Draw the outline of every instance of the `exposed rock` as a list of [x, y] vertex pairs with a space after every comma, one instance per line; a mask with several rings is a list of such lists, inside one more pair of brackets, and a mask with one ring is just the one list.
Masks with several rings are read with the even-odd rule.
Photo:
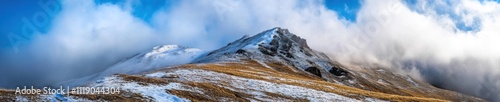
[[239, 54], [243, 54], [247, 51], [240, 49], [235, 52]]
[[345, 76], [349, 73], [348, 72], [338, 67], [335, 66], [333, 67], [328, 71], [331, 73], [337, 76]]
[[317, 76], [322, 77], [321, 73], [319, 69], [315, 67], [310, 67], [304, 70], [308, 72], [309, 72]]

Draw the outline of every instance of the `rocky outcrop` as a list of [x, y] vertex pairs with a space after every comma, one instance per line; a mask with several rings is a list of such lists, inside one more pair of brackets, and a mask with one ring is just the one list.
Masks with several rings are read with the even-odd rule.
[[347, 76], [348, 72], [342, 69], [343, 68], [336, 67], [332, 67], [329, 71], [330, 73], [335, 75], [338, 76]]
[[319, 77], [322, 77], [321, 73], [319, 69], [315, 67], [310, 67], [304, 70], [308, 72], [309, 72]]

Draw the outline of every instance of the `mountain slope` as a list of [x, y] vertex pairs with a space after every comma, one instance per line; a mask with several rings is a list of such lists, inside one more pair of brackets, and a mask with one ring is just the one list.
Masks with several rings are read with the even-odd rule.
[[176, 45], [162, 45], [164, 46], [159, 46], [155, 47], [150, 51], [141, 53], [116, 64], [106, 70], [107, 71], [115, 73], [119, 73], [132, 74], [146, 71], [161, 67], [168, 66], [183, 64], [191, 62], [195, 59], [200, 55], [204, 53], [202, 50], [194, 48], [189, 48]]
[[408, 76], [399, 75], [391, 72], [383, 68], [365, 68], [353, 65], [347, 67], [329, 59], [325, 54], [313, 50], [308, 47], [305, 40], [289, 32], [288, 30], [279, 28], [274, 28], [258, 34], [252, 37], [244, 37], [231, 43], [227, 46], [209, 53], [206, 57], [200, 57], [201, 59], [195, 60], [199, 63], [222, 62], [238, 62], [242, 60], [251, 60], [259, 63], [266, 67], [282, 72], [309, 77], [318, 77], [325, 81], [362, 89], [372, 91], [392, 94], [406, 96], [426, 97], [456, 101], [478, 101], [479, 99], [454, 92], [440, 89], [419, 81], [415, 80]]
[[81, 78], [71, 80], [54, 85], [55, 86], [68, 86], [73, 87], [82, 85], [91, 81], [95, 81], [98, 79], [115, 74], [136, 74], [142, 72], [148, 71], [163, 67], [168, 66], [183, 64], [191, 62], [199, 56], [205, 52], [201, 50], [194, 48], [189, 48], [176, 45], [164, 45], [160, 46], [155, 46], [152, 50], [139, 53], [131, 57], [121, 61], [102, 72], [91, 75]]
[[[155, 70], [133, 74], [117, 74], [83, 85], [90, 87], [121, 87], [121, 93], [110, 95], [73, 95], [31, 96], [6, 94], [12, 97], [0, 97], [1, 99], [20, 100], [18, 99], [38, 100], [51, 99], [66, 100], [123, 101], [245, 101], [427, 101], [431, 102], [448, 101], [484, 101], [484, 100], [454, 92], [440, 89], [406, 76], [395, 74], [383, 68], [366, 68], [353, 65], [345, 66], [329, 59], [325, 54], [310, 49], [305, 40], [281, 28], [273, 28], [251, 37], [246, 36], [231, 43], [224, 47], [199, 56], [189, 64], [168, 67], [154, 68]], [[148, 65], [137, 65], [138, 67], [149, 69]], [[117, 67], [116, 71], [122, 69]], [[139, 55], [144, 57], [146, 54]], [[131, 72], [127, 70], [123, 72]]]

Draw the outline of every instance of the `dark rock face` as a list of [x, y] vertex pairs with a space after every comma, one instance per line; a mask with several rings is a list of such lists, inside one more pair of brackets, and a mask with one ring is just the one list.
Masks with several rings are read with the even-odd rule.
[[236, 53], [241, 54], [247, 53], [245, 52], [247, 51], [240, 49], [236, 51]]
[[[303, 39], [295, 35], [290, 33], [287, 29], [275, 28], [278, 30], [275, 32], [279, 33], [277, 35], [273, 35], [273, 40], [267, 45], [266, 46], [260, 45], [258, 49], [263, 53], [267, 55], [275, 56], [276, 55], [281, 55], [284, 57], [290, 58], [294, 58], [296, 57], [292, 54], [295, 52], [299, 52], [304, 53], [308, 56], [313, 56], [309, 53], [313, 51], [307, 46], [306, 40]], [[301, 49], [294, 49], [291, 47], [298, 47]]]
[[310, 67], [304, 70], [308, 72], [309, 72], [317, 76], [322, 77], [321, 73], [319, 69], [315, 67]]
[[271, 56], [275, 56], [276, 52], [274, 52], [271, 50], [266, 49], [262, 47], [259, 47], [258, 50], [260, 51], [264, 54]]
[[345, 76], [349, 73], [348, 72], [338, 67], [335, 66], [333, 67], [328, 71], [331, 73], [337, 76]]

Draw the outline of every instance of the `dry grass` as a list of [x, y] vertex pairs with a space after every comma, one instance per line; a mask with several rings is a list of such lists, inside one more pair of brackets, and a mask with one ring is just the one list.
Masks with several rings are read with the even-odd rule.
[[121, 91], [120, 94], [100, 94], [96, 95], [92, 94], [69, 94], [77, 98], [82, 98], [94, 101], [104, 101], [121, 102], [130, 102], [147, 101], [151, 101], [153, 100], [148, 100], [144, 97], [141, 95], [137, 93], [132, 93], [124, 91]]
[[[118, 74], [118, 77], [120, 77], [125, 81], [132, 82], [136, 82], [141, 85], [146, 86], [150, 84], [161, 85], [166, 85], [171, 82], [181, 83], [181, 84], [189, 86], [191, 88], [195, 87], [203, 90], [198, 91], [202, 91], [206, 94], [201, 94], [193, 92], [180, 90], [166, 90], [167, 92], [175, 95], [181, 97], [186, 98], [193, 101], [203, 102], [210, 101], [220, 101], [221, 98], [227, 99], [233, 101], [244, 102], [249, 101], [244, 98], [251, 98], [251, 95], [246, 94], [229, 90], [229, 89], [208, 83], [187, 82], [174, 80], [169, 80], [167, 79], [171, 77], [157, 78], [149, 78], [137, 75]], [[113, 96], [102, 96], [104, 97], [96, 96], [86, 96], [85, 98], [95, 99], [104, 98], [115, 97]], [[122, 97], [117, 97], [117, 99], [121, 100], [124, 98]], [[175, 78], [179, 78], [177, 77], [172, 77]]]
[[[315, 80], [323, 80], [320, 77], [308, 74], [302, 71], [294, 71], [294, 69], [296, 70], [300, 70], [294, 67], [293, 68], [289, 67], [285, 67], [287, 66], [280, 63], [275, 63], [275, 62], [273, 63], [264, 63], [267, 65], [271, 67], [275, 70], [279, 72], [283, 72], [293, 75], [297, 75], [307, 78]], [[251, 63], [255, 63], [257, 62], [251, 61], [248, 62]]]
[[246, 102], [250, 101], [245, 98], [251, 98], [252, 95], [250, 95], [243, 93], [230, 90], [226, 88], [222, 87], [209, 83], [189, 82], [182, 82], [182, 84], [198, 88], [203, 90], [198, 90], [204, 92], [204, 94], [197, 93], [193, 92], [178, 90], [167, 90], [168, 92], [177, 96], [183, 97], [196, 102], [200, 102], [213, 101], [213, 102], [217, 101], [221, 101], [221, 99], [226, 99], [230, 101]]
[[[70, 94], [70, 96], [73, 96], [77, 98], [82, 98], [95, 101], [103, 101], [122, 102], [130, 102], [145, 101], [149, 101], [144, 99], [147, 99], [143, 97], [139, 94], [135, 93], [131, 93], [123, 91], [121, 91], [120, 94], [101, 94], [97, 95], [87, 94]], [[10, 90], [0, 89], [0, 101], [12, 102], [16, 101], [16, 97], [19, 96], [25, 97], [26, 98], [30, 101], [52, 101], [50, 100], [44, 100], [39, 97], [41, 96], [35, 95], [24, 95], [26, 94], [20, 95], [16, 95], [14, 90]]]
[[16, 97], [14, 92], [16, 91], [8, 90], [0, 89], [0, 100], [7, 101], [15, 101]]
[[16, 95], [14, 90], [0, 89], [0, 101], [3, 101], [12, 102], [16, 101], [16, 96], [21, 96], [25, 98], [30, 101], [42, 101], [44, 100], [40, 100], [39, 96], [38, 95], [28, 94], [30, 95], [24, 94], [20, 95]]
[[140, 76], [134, 75], [118, 74], [117, 76], [122, 78], [125, 81], [133, 82], [137, 82], [140, 86], [141, 85], [147, 86], [148, 84], [163, 85], [170, 83], [168, 81], [156, 78], [148, 78]]
[[[409, 102], [442, 102], [447, 101], [446, 94], [450, 94], [452, 92], [446, 91], [435, 93], [422, 94], [423, 92], [416, 92], [412, 90], [398, 89], [390, 90], [383, 86], [378, 86], [367, 81], [363, 81], [365, 86], [374, 89], [370, 91], [361, 89], [328, 82], [316, 76], [300, 71], [296, 68], [283, 65], [279, 63], [265, 63], [269, 68], [263, 66], [257, 62], [252, 60], [244, 60], [243, 63], [202, 64], [189, 64], [178, 66], [168, 69], [156, 70], [159, 71], [187, 70], [197, 69], [222, 73], [235, 76], [266, 81], [276, 83], [292, 85], [313, 89], [321, 91], [334, 93], [348, 97], [362, 100], [366, 97], [370, 97], [375, 98], [392, 101]], [[137, 82], [138, 84], [146, 86], [151, 84], [160, 85], [166, 85], [171, 82], [181, 83], [189, 89], [203, 92], [203, 93], [181, 90], [164, 90], [168, 93], [197, 102], [224, 101], [241, 101], [245, 102], [249, 99], [259, 100], [254, 98], [255, 96], [242, 92], [235, 91], [229, 89], [234, 88], [228, 83], [222, 82], [218, 83], [198, 82], [182, 81], [176, 80], [179, 76], [172, 76], [157, 78], [149, 78], [138, 75], [130, 75], [120, 74], [116, 76], [123, 78], [124, 81]], [[122, 102], [143, 101], [153, 101], [151, 100], [145, 100], [149, 97], [144, 97], [137, 93], [132, 93], [123, 91], [123, 93], [111, 95], [79, 95], [71, 94], [71, 96], [97, 101], [118, 101]], [[0, 100], [7, 101], [15, 101], [16, 97], [13, 90], [4, 90], [0, 89]], [[305, 99], [295, 98], [274, 93], [264, 92], [268, 98], [279, 100], [284, 99], [288, 99], [296, 101], [309, 101]], [[36, 96], [26, 96], [31, 100], [38, 101]], [[437, 95], [433, 98], [429, 98], [429, 95]], [[285, 80], [274, 80], [277, 78], [282, 79], [287, 79]], [[384, 93], [381, 92], [389, 92], [392, 94]]]
[[191, 100], [189, 101], [198, 102], [214, 102], [217, 100], [214, 100], [214, 99], [202, 94], [188, 91], [178, 90], [167, 90], [167, 92], [177, 96], [185, 98]]
[[[247, 64], [235, 63], [216, 64], [211, 64], [197, 65], [189, 64], [176, 67], [181, 68], [192, 68], [205, 70], [218, 72], [236, 76], [267, 81], [277, 83], [287, 84], [292, 85], [304, 87], [327, 92], [330, 92], [357, 99], [364, 99], [363, 95], [364, 96], [393, 101], [405, 101], [403, 102], [412, 101], [437, 102], [442, 102], [447, 100], [445, 100], [430, 98], [421, 97], [407, 96], [396, 95], [370, 91], [360, 89], [328, 82], [324, 81], [319, 78], [315, 77], [308, 77], [309, 75], [303, 76], [305, 75], [290, 74], [290, 71], [281, 72], [276, 70], [267, 68], [260, 66], [256, 62], [252, 62], [246, 61]], [[298, 81], [291, 81], [273, 80], [263, 77], [263, 76], [296, 80]], [[264, 74], [247, 73], [248, 71], [252, 72], [261, 73], [266, 73]], [[327, 86], [332, 87], [334, 88], [327, 88]], [[309, 82], [311, 84], [305, 84]], [[270, 64], [269, 66], [274, 66]], [[245, 70], [245, 72], [240, 70]]]

